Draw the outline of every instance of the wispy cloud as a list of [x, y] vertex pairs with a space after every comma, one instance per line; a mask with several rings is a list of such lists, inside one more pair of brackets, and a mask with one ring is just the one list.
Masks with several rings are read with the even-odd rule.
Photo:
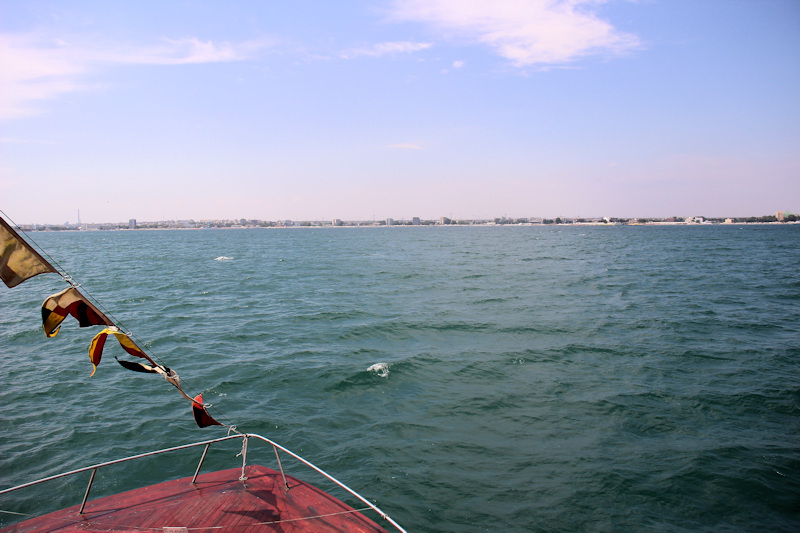
[[367, 47], [348, 50], [341, 53], [341, 57], [349, 59], [362, 56], [377, 57], [393, 54], [408, 53], [416, 52], [430, 48], [433, 45], [430, 43], [402, 41], [404, 42], [386, 42], [377, 44]]
[[6, 137], [0, 137], [0, 144], [44, 144], [44, 141], [36, 140], [28, 140], [16, 138]]
[[158, 43], [142, 47], [113, 45], [107, 46], [89, 46], [71, 43], [57, 39], [46, 39], [37, 34], [2, 34], [0, 38], [0, 55], [3, 59], [3, 66], [0, 70], [0, 119], [13, 119], [41, 113], [36, 103], [58, 97], [66, 93], [85, 89], [89, 86], [83, 81], [86, 75], [108, 65], [140, 64], [159, 65], [178, 65], [238, 61], [248, 58], [256, 51], [268, 45], [266, 41], [254, 41], [242, 43], [215, 43], [194, 38], [166, 39]]
[[640, 42], [636, 36], [619, 31], [593, 11], [593, 7], [604, 2], [597, 0], [495, 0], [488, 2], [481, 0], [395, 0], [390, 15], [393, 20], [425, 23], [441, 34], [487, 45], [516, 67], [563, 64], [594, 53], [619, 53], [640, 47]]
[[400, 143], [396, 144], [388, 145], [387, 148], [394, 149], [417, 150], [421, 150], [424, 148], [418, 144], [412, 143]]
[[248, 48], [252, 48], [252, 44], [248, 45], [237, 45], [225, 42], [216, 44], [210, 41], [205, 42], [195, 38], [185, 38], [181, 39], [164, 39], [162, 43], [146, 47], [115, 51], [108, 53], [95, 55], [98, 60], [114, 63], [132, 63], [162, 65], [175, 65], [239, 61], [248, 57]]

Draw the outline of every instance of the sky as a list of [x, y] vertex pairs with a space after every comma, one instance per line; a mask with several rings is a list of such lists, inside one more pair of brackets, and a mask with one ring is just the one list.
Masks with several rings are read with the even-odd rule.
[[76, 1], [0, 0], [0, 208], [18, 224], [91, 222], [146, 221], [180, 219], [342, 220], [526, 217], [741, 217], [800, 211], [800, 0], [377, 0], [264, 2], [260, 1]]

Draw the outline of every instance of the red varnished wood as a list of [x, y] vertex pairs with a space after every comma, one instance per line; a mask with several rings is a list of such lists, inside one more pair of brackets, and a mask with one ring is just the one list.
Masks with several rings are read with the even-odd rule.
[[92, 531], [115, 532], [154, 531], [176, 531], [164, 528], [187, 528], [188, 532], [211, 533], [234, 532], [238, 533], [275, 532], [287, 533], [298, 532], [386, 532], [373, 522], [340, 501], [312, 486], [287, 476], [290, 489], [285, 491], [280, 473], [262, 466], [248, 466], [246, 482], [239, 482], [240, 468], [204, 474], [198, 477], [197, 485], [190, 485], [191, 478], [170, 481], [91, 501], [87, 505], [83, 515], [79, 515], [77, 506], [38, 517], [2, 529], [2, 533]]

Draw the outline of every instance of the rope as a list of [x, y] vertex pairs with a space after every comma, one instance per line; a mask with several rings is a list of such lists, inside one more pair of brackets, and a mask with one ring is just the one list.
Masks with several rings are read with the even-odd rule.
[[[126, 525], [125, 528], [134, 531], [163, 531], [173, 529], [192, 531], [217, 530], [230, 530], [249, 527], [267, 525], [275, 525], [294, 522], [317, 520], [342, 515], [369, 511], [370, 507], [365, 507], [358, 509], [354, 509], [325, 514], [315, 515], [307, 517], [260, 522], [247, 524], [224, 526], [191, 527], [171, 526], [165, 526], [154, 528], [131, 526]], [[52, 518], [52, 520], [56, 520], [65, 524], [83, 524], [83, 529], [88, 529], [94, 526], [104, 528], [109, 525], [120, 525], [115, 522], [111, 523], [100, 521], [93, 521], [84, 519], [78, 520], [63, 518]], [[0, 513], [5, 513], [32, 518], [34, 515], [10, 511], [0, 510]]]
[[13, 515], [29, 517], [33, 517], [35, 515], [31, 515], [29, 514], [16, 512], [4, 510], [0, 509], [0, 513], [10, 514]]
[[[224, 526], [192, 527], [187, 527], [186, 531], [198, 531], [215, 529], [216, 530], [221, 530], [255, 526], [266, 525], [272, 525], [320, 519], [341, 515], [364, 512], [369, 510], [368, 506], [367, 508], [355, 509], [333, 513], [318, 515], [300, 518], [262, 522], [246, 525]], [[163, 528], [158, 529], [163, 531]]]

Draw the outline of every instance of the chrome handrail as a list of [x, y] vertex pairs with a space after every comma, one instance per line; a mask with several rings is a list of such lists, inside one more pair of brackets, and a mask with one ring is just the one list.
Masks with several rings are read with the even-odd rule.
[[284, 447], [265, 437], [255, 434], [249, 434], [249, 436], [260, 439], [271, 444], [276, 451], [277, 457], [277, 448], [281, 450], [313, 469], [348, 492], [352, 495], [357, 498], [376, 512], [385, 520], [392, 524], [400, 532], [407, 533], [404, 529], [385, 513], [358, 493], [331, 475], [327, 473], [308, 461]]
[[[239, 438], [243, 439], [246, 447], [248, 438], [255, 438], [272, 445], [275, 452], [276, 458], [287, 489], [286, 477], [278, 453], [279, 449], [314, 470], [352, 495], [374, 511], [400, 532], [407, 533], [402, 527], [378, 507], [342, 482], [305, 459], [270, 439], [257, 434], [239, 434], [162, 449], [101, 463], [54, 475], [6, 489], [0, 490], [1, 495], [49, 481], [89, 471], [93, 471], [82, 502], [79, 513], [82, 513], [90, 492], [95, 475], [98, 469], [105, 467], [151, 456], [201, 446], [206, 446], [191, 483], [195, 482], [210, 445], [216, 443]], [[246, 465], [246, 448], [243, 448], [243, 475]]]

